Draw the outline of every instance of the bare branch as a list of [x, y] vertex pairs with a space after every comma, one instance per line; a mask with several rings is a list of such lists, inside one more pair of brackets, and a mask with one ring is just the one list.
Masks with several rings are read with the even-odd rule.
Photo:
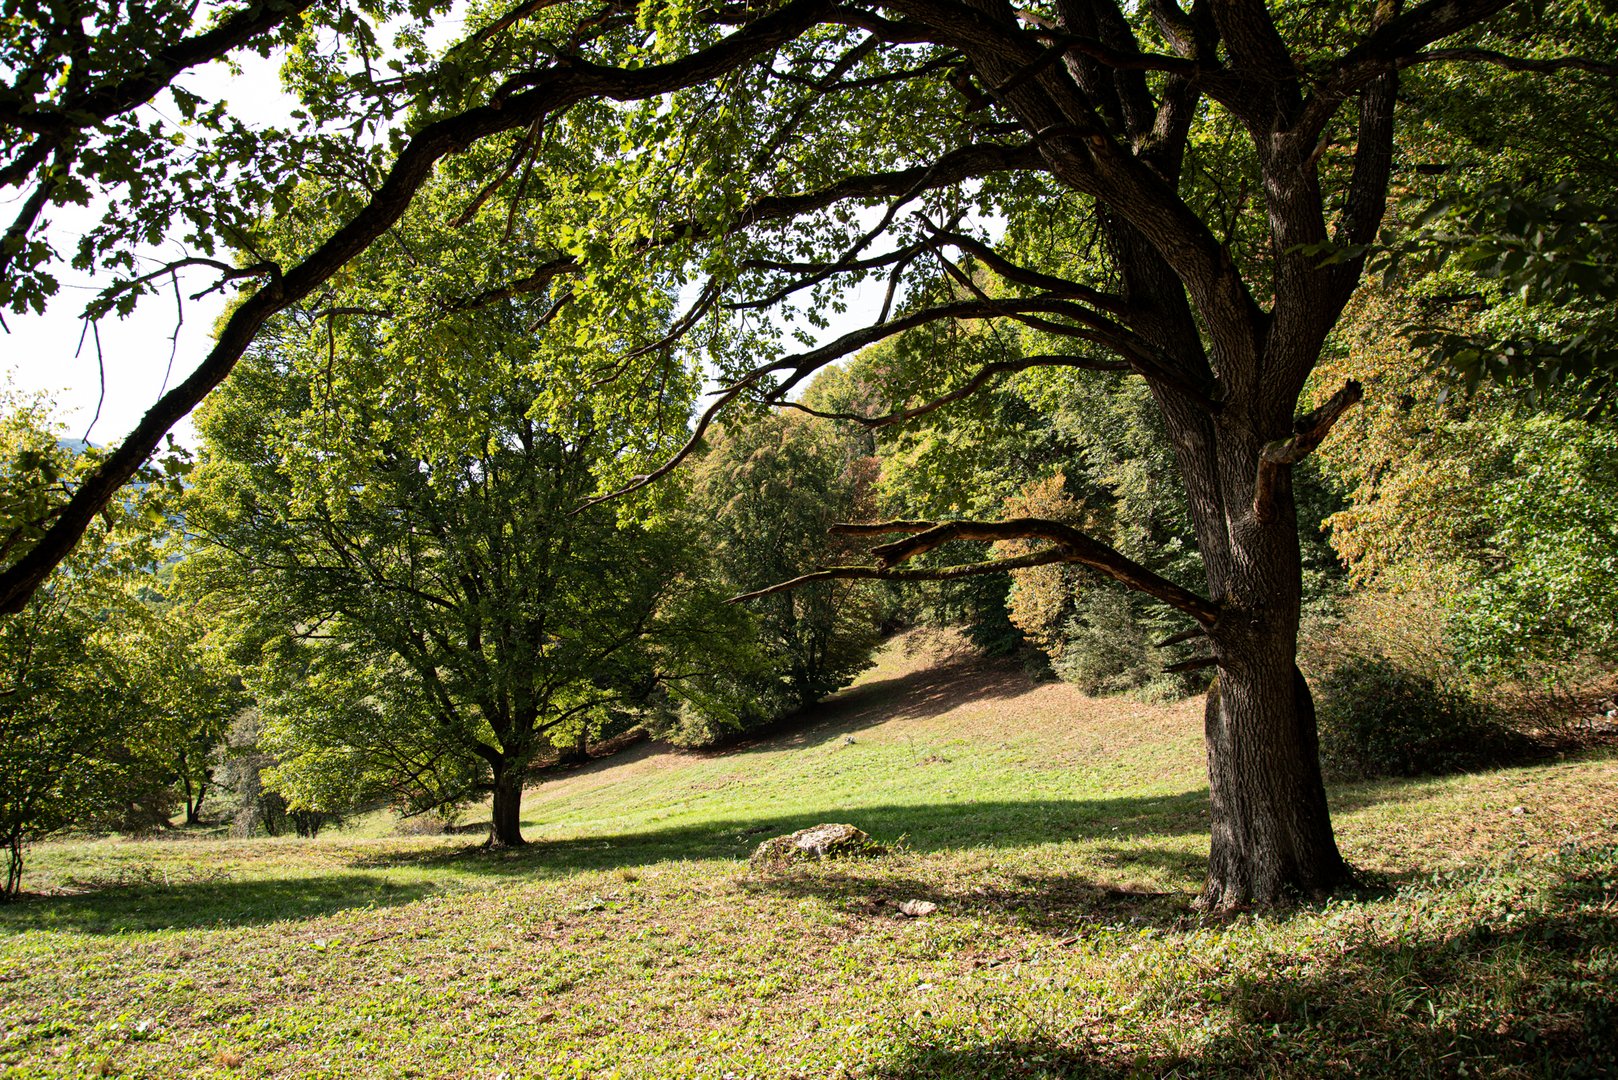
[[836, 523], [829, 527], [828, 532], [832, 535], [879, 535], [895, 533], [918, 533], [937, 526], [937, 522], [922, 520], [891, 520], [893, 521], [866, 523]]
[[954, 520], [941, 522], [903, 521], [833, 526], [832, 533], [848, 535], [902, 532], [912, 534], [903, 539], [872, 548], [877, 570], [889, 570], [906, 561], [957, 541], [1001, 542], [1019, 540], [1047, 540], [1063, 555], [1059, 562], [1084, 565], [1131, 588], [1155, 598], [1192, 616], [1203, 628], [1212, 628], [1220, 614], [1218, 605], [1165, 578], [1065, 522], [1027, 517], [995, 521]]
[[511, 153], [505, 166], [475, 194], [466, 207], [448, 223], [453, 228], [461, 228], [469, 223], [492, 195], [513, 175], [525, 159], [531, 164], [540, 131], [542, 119], [537, 117], [524, 136], [518, 140]]
[[548, 287], [550, 283], [559, 277], [576, 273], [581, 269], [577, 260], [571, 255], [558, 255], [549, 259], [530, 272], [505, 284], [468, 297], [448, 302], [446, 306], [452, 311], [469, 311], [519, 296], [538, 292]]
[[991, 362], [982, 366], [965, 384], [937, 398], [915, 407], [877, 417], [867, 417], [853, 413], [835, 413], [816, 410], [797, 402], [785, 401], [777, 403], [780, 407], [790, 408], [826, 419], [855, 422], [871, 430], [905, 422], [930, 413], [948, 404], [964, 399], [979, 390], [996, 376], [1039, 367], [1063, 367], [1106, 372], [1128, 372], [1133, 370], [1129, 363], [1121, 361], [1103, 361], [1081, 356], [1053, 355], [1039, 355], [1012, 360]]
[[1276, 440], [1266, 444], [1260, 454], [1253, 504], [1254, 515], [1261, 522], [1270, 523], [1278, 519], [1276, 495], [1283, 478], [1291, 468], [1318, 447], [1341, 416], [1353, 405], [1363, 399], [1363, 388], [1356, 380], [1350, 380], [1318, 408], [1296, 419], [1294, 423], [1295, 434], [1290, 439]]
[[[1057, 52], [1058, 57], [1071, 53], [1078, 54], [1114, 70], [1155, 71], [1192, 76], [1201, 72], [1201, 66], [1194, 60], [1172, 55], [1114, 48], [1096, 39], [1073, 35], [1053, 36], [1052, 51]], [[1038, 71], [1029, 73], [1029, 78]]]
[[1020, 266], [1012, 262], [978, 239], [935, 226], [923, 218], [922, 222], [936, 238], [974, 256], [1005, 280], [1039, 289], [1052, 296], [1068, 299], [1078, 299], [1113, 316], [1125, 318], [1131, 313], [1124, 297], [1106, 293], [1073, 281]]
[[670, 347], [682, 337], [712, 309], [719, 295], [718, 283], [710, 281], [688, 311], [675, 322], [668, 332], [652, 342], [627, 351], [614, 361], [611, 371], [591, 383], [592, 388], [599, 388], [616, 382], [635, 359]]
[[908, 202], [922, 194], [925, 189], [919, 181], [917, 186], [893, 199], [878, 222], [856, 239], [840, 257], [820, 270], [796, 281], [788, 283], [760, 298], [728, 304], [730, 310], [764, 309], [776, 305], [795, 293], [807, 289], [851, 268], [851, 264], [858, 260], [858, 256], [889, 228], [901, 208]]
[[570, 513], [576, 514], [601, 503], [619, 498], [645, 487], [672, 472], [700, 447], [707, 431], [716, 419], [719, 412], [738, 396], [750, 384], [750, 380], [745, 380], [719, 392], [716, 400], [700, 415], [692, 433], [676, 453], [650, 472], [633, 477], [620, 487], [602, 495], [587, 499]]
[[[766, 400], [778, 403], [798, 383], [824, 366], [867, 346], [912, 329], [939, 321], [981, 319], [1005, 316], [1015, 317], [1020, 313], [1045, 311], [1066, 314], [1084, 310], [1069, 302], [1045, 298], [1009, 298], [1001, 300], [965, 300], [918, 310], [887, 322], [852, 331], [822, 346], [762, 364], [751, 371], [732, 387], [755, 383], [767, 374], [791, 372], [791, 376], [770, 391]], [[1089, 332], [1059, 327], [1057, 331], [1076, 336]]]
[[1601, 75], [1607, 77], [1618, 77], [1618, 64], [1577, 56], [1550, 58], [1536, 58], [1516, 57], [1481, 48], [1455, 48], [1453, 49], [1430, 50], [1405, 57], [1398, 63], [1401, 67], [1433, 62], [1486, 63], [1517, 72], [1551, 74], [1571, 70]]
[[868, 566], [830, 567], [761, 589], [730, 598], [726, 603], [739, 603], [829, 580], [867, 579], [901, 581], [939, 581], [1004, 572], [1069, 561], [1065, 553], [1056, 547], [1031, 554], [981, 563], [939, 568], [915, 569], [898, 569]]
[[1198, 627], [1175, 634], [1153, 643], [1156, 648], [1164, 648], [1190, 641], [1205, 635], [1205, 629]]

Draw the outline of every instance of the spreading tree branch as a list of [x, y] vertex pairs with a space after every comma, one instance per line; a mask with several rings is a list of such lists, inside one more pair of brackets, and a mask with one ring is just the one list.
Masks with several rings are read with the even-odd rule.
[[579, 102], [594, 98], [628, 101], [655, 97], [720, 75], [794, 38], [823, 19], [830, 7], [828, 0], [792, 0], [712, 45], [669, 63], [620, 70], [565, 57], [532, 76], [525, 90], [426, 125], [407, 142], [367, 204], [300, 263], [267, 282], [236, 308], [220, 328], [214, 347], [188, 378], [160, 398], [118, 447], [87, 476], [51, 527], [19, 561], [0, 572], [0, 614], [20, 611], [53, 568], [71, 551], [97, 513], [128, 482], [167, 432], [225, 378], [268, 319], [310, 294], [399, 220], [440, 160], [490, 136], [527, 127], [539, 118], [553, 118]]
[[207, 31], [183, 38], [157, 53], [149, 62], [114, 84], [85, 90], [57, 103], [24, 105], [20, 101], [0, 103], [0, 124], [52, 139], [61, 139], [149, 101], [184, 70], [216, 60], [237, 47], [295, 17], [313, 5], [314, 0], [263, 0], [249, 4], [231, 13]]
[[875, 417], [868, 417], [855, 413], [830, 412], [813, 409], [798, 402], [788, 401], [778, 402], [780, 407], [793, 409], [825, 419], [853, 422], [870, 429], [876, 429], [913, 420], [973, 394], [997, 376], [1040, 367], [1063, 367], [1106, 372], [1127, 372], [1132, 370], [1131, 365], [1122, 361], [1103, 361], [1081, 356], [1053, 355], [1038, 355], [1011, 360], [986, 363], [965, 383], [956, 389], [915, 407]]
[[1344, 100], [1381, 75], [1411, 62], [1431, 44], [1487, 20], [1508, 6], [1511, 0], [1427, 0], [1380, 22], [1359, 44], [1344, 54], [1309, 96], [1295, 129], [1314, 142]]
[[1545, 58], [1518, 57], [1480, 48], [1455, 48], [1449, 49], [1428, 50], [1405, 57], [1400, 62], [1400, 67], [1435, 62], [1485, 63], [1516, 72], [1544, 74], [1553, 74], [1571, 70], [1600, 75], [1609, 78], [1618, 77], [1618, 63], [1606, 62], [1580, 56]]
[[1055, 563], [1083, 565], [1192, 616], [1204, 629], [1214, 626], [1220, 614], [1217, 604], [1171, 581], [1063, 521], [1023, 517], [998, 521], [899, 521], [833, 525], [830, 531], [835, 535], [909, 534], [902, 539], [871, 548], [876, 565], [828, 568], [753, 595], [762, 595], [814, 581], [843, 577], [906, 580], [903, 574], [959, 572], [953, 576], [1023, 568], [1007, 560], [937, 570], [917, 571], [898, 569], [903, 563], [956, 541], [1001, 542], [1023, 540], [1047, 540], [1052, 546], [1025, 558], [1038, 558], [1032, 565]]
[[783, 582], [730, 598], [727, 603], [738, 603], [793, 590], [822, 581], [864, 579], [895, 581], [939, 581], [1004, 572], [1071, 561], [1061, 549], [1052, 548], [1027, 555], [974, 564], [940, 568], [900, 569], [866, 566], [829, 567]]
[[[847, 177], [814, 191], [763, 196], [743, 208], [722, 231], [736, 232], [749, 227], [787, 221], [825, 209], [845, 200], [857, 201], [896, 198], [908, 192], [937, 189], [999, 172], [1029, 170], [1043, 167], [1039, 152], [1033, 145], [988, 142], [967, 145], [944, 153], [931, 165]], [[465, 310], [542, 290], [558, 277], [580, 270], [576, 257], [557, 253], [524, 276], [453, 303], [454, 310]], [[657, 236], [645, 240], [641, 246], [647, 250], [711, 238], [716, 233], [713, 226], [693, 221], [674, 223]]]
[[1253, 503], [1254, 516], [1261, 522], [1269, 523], [1278, 519], [1277, 494], [1280, 484], [1291, 468], [1316, 449], [1344, 413], [1363, 398], [1363, 388], [1356, 380], [1349, 380], [1319, 408], [1295, 419], [1294, 434], [1291, 438], [1269, 442], [1261, 451]]

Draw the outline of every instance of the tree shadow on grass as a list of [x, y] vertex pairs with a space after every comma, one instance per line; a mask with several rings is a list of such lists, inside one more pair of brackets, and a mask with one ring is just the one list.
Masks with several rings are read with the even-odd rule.
[[432, 882], [398, 882], [379, 874], [340, 872], [316, 876], [264, 879], [201, 875], [192, 880], [167, 883], [157, 880], [112, 884], [73, 894], [29, 895], [0, 907], [0, 935], [23, 931], [56, 930], [96, 934], [261, 925], [280, 921], [316, 918], [352, 909], [400, 906], [440, 891]]
[[1598, 873], [1571, 872], [1554, 891], [1548, 909], [1506, 922], [1501, 913], [1457, 919], [1428, 918], [1395, 932], [1343, 931], [1329, 962], [1265, 964], [1263, 949], [1254, 948], [1248, 961], [1220, 971], [1199, 988], [1223, 1020], [1194, 1051], [1176, 1054], [1137, 1045], [1130, 1018], [1076, 1024], [1080, 1002], [1071, 1015], [1018, 1012], [1033, 1030], [1019, 1039], [993, 1035], [993, 1022], [984, 1023], [981, 1042], [952, 1031], [946, 1041], [928, 1041], [926, 1029], [916, 1031], [896, 1057], [875, 1073], [884, 1080], [1033, 1078], [1242, 1077], [1460, 1076], [1611, 1077], [1618, 1071], [1618, 989], [1594, 960], [1618, 946], [1618, 912], [1612, 905], [1610, 857]]
[[[945, 916], [964, 916], [1063, 938], [1100, 926], [1148, 926], [1161, 929], [1182, 928], [1202, 921], [1191, 908], [1194, 892], [1163, 892], [1110, 886], [1079, 874], [1013, 874], [990, 883], [950, 882], [931, 876], [889, 872], [842, 862], [800, 870], [747, 878], [740, 884], [748, 892], [773, 894], [792, 899], [819, 898], [852, 915], [905, 921], [900, 904], [916, 900], [934, 903]], [[983, 957], [984, 963], [995, 964], [1007, 958]], [[1165, 860], [1174, 858], [1172, 853], [1154, 852]]]
[[[518, 850], [490, 851], [478, 845], [450, 850], [361, 852], [349, 862], [355, 868], [447, 865], [463, 873], [498, 876], [551, 875], [603, 870], [675, 860], [746, 859], [763, 840], [829, 821], [852, 823], [886, 845], [902, 840], [905, 848], [921, 854], [966, 849], [1024, 848], [1049, 843], [1077, 842], [1123, 869], [1150, 869], [1172, 875], [1200, 878], [1205, 864], [1203, 843], [1184, 850], [1138, 842], [1206, 836], [1209, 829], [1208, 792], [1200, 788], [1175, 794], [1092, 799], [1000, 800], [814, 809], [791, 814], [713, 821], [567, 839], [543, 839], [542, 830], [529, 830], [533, 842]], [[1357, 788], [1333, 797], [1333, 811], [1341, 813], [1385, 802], [1419, 799], [1424, 794], [1407, 780]]]
[[938, 717], [964, 706], [1018, 697], [1037, 688], [1037, 683], [1011, 661], [975, 659], [922, 668], [903, 675], [860, 683], [838, 692], [811, 707], [786, 716], [772, 724], [750, 730], [735, 741], [710, 750], [693, 751], [706, 756], [724, 756], [817, 746], [886, 722]]
[[495, 875], [524, 875], [602, 870], [674, 860], [745, 859], [762, 840], [829, 821], [852, 823], [887, 845], [901, 840], [908, 850], [925, 853], [973, 848], [1025, 847], [1044, 843], [1089, 840], [1118, 845], [1131, 839], [1193, 836], [1206, 832], [1207, 792], [1201, 789], [1173, 795], [1087, 800], [980, 801], [813, 810], [791, 814], [649, 829], [637, 832], [554, 840], [539, 839], [515, 851], [489, 851], [479, 846], [447, 851], [359, 853], [349, 864], [360, 869], [406, 865], [453, 865], [461, 872]]
[[[350, 909], [402, 905], [438, 891], [432, 882], [398, 882], [366, 871], [397, 867], [442, 868], [458, 876], [507, 877], [553, 876], [680, 860], [745, 859], [762, 840], [829, 820], [848, 821], [890, 845], [902, 837], [907, 850], [923, 854], [954, 850], [1029, 847], [1049, 842], [1084, 842], [1089, 856], [1117, 869], [1120, 879], [1146, 872], [1169, 880], [1196, 881], [1205, 868], [1204, 845], [1164, 845], [1148, 841], [1204, 836], [1208, 829], [1206, 789], [1170, 795], [1078, 800], [1004, 800], [829, 809], [534, 843], [518, 851], [492, 852], [475, 845], [451, 850], [356, 852], [346, 872], [271, 879], [212, 877], [205, 871], [180, 882], [148, 876], [82, 884], [86, 891], [69, 895], [32, 896], [0, 908], [0, 933], [52, 928], [91, 933], [250, 925], [323, 916]], [[1141, 907], [1154, 924], [1185, 913], [1186, 894], [1167, 899], [1130, 894], [1078, 879], [1054, 877], [1027, 880], [1006, 896], [989, 895], [973, 902], [985, 909], [1023, 906], [1036, 914], [1049, 908], [1053, 924], [1090, 913], [1106, 918]], [[1382, 802], [1423, 797], [1420, 781], [1387, 781], [1333, 794], [1333, 810], [1341, 812]], [[816, 887], [857, 903], [869, 885], [832, 877], [824, 877]], [[925, 883], [894, 879], [892, 889], [927, 899]], [[809, 888], [801, 883], [781, 886], [787, 891]]]

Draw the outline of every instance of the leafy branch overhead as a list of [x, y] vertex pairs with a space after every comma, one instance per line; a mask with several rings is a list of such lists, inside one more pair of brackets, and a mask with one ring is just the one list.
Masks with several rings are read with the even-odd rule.
[[[507, 162], [490, 171], [483, 202], [537, 200], [556, 187], [555, 136], [581, 101], [646, 99], [718, 78], [761, 90], [758, 136], [694, 134], [686, 151], [721, 150], [738, 165], [735, 187], [780, 192], [757, 200], [760, 216], [712, 206], [697, 231], [731, 230], [814, 209], [812, 157], [800, 152], [828, 122], [843, 122], [907, 86], [922, 117], [909, 146], [863, 142], [871, 161], [887, 155], [920, 185], [914, 190], [842, 176], [823, 188], [830, 199], [913, 198], [931, 186], [992, 175], [961, 157], [1004, 154], [1006, 136], [1026, 131], [1022, 165], [1130, 212], [1147, 240], [1175, 253], [1175, 271], [1190, 273], [1199, 307], [1252, 308], [1218, 242], [1160, 185], [1184, 160], [1200, 94], [1251, 126], [1271, 114], [1285, 133], [1274, 149], [1308, 148], [1314, 166], [1333, 112], [1386, 76], [1387, 64], [1504, 62], [1509, 51], [1429, 48], [1505, 6], [1423, 3], [1298, 61], [1284, 52], [1262, 4], [1186, 11], [1171, 3], [1149, 4], [1147, 25], [1127, 28], [1105, 3], [1088, 12], [990, 12], [939, 1], [875, 8], [796, 3], [775, 11], [710, 9], [683, 24], [677, 12], [640, 16], [619, 4], [527, 3], [477, 13], [465, 40], [434, 58], [420, 32], [440, 11], [432, 5], [288, 3], [219, 8], [211, 27], [193, 32], [185, 6], [153, 3], [111, 24], [92, 18], [78, 24], [45, 4], [22, 12], [6, 58], [18, 77], [5, 97], [5, 185], [27, 195], [7, 239], [3, 281], [12, 307], [39, 307], [54, 291], [46, 205], [133, 183], [141, 196], [116, 204], [80, 264], [120, 271], [150, 287], [164, 272], [132, 271], [139, 244], [179, 210], [197, 206], [192, 241], [207, 259], [217, 243], [254, 248], [252, 218], [263, 204], [289, 206], [294, 156], [316, 175], [361, 180], [328, 234], [267, 271], [221, 332], [220, 345], [190, 380], [170, 393], [65, 510], [36, 556], [0, 576], [0, 600], [13, 609], [84, 527], [90, 506], [105, 501], [171, 423], [217, 384], [269, 314], [306, 295], [386, 230], [438, 160], [509, 132], [523, 133], [511, 150], [471, 156]], [[287, 74], [305, 101], [301, 130], [252, 132], [182, 88], [184, 73], [240, 48], [263, 53], [295, 41], [306, 52]], [[1379, 212], [1377, 166], [1368, 143], [1356, 158], [1335, 235], [1345, 243], [1368, 240], [1362, 222]], [[204, 138], [195, 144], [164, 144], [136, 116], [167, 90]], [[1189, 387], [1207, 384], [1209, 372], [1162, 365], [1157, 375]], [[1278, 75], [1283, 93], [1269, 102], [1247, 89]], [[1159, 359], [1136, 343], [1124, 362], [1149, 368]], [[363, 125], [375, 138], [357, 159], [352, 134]], [[51, 167], [44, 160], [64, 146], [75, 156]], [[726, 184], [709, 195], [739, 207]], [[141, 291], [115, 280], [126, 305]], [[1162, 88], [1148, 88], [1145, 72], [1160, 73]], [[379, 26], [400, 26], [390, 47]], [[668, 134], [671, 115], [652, 128]]]

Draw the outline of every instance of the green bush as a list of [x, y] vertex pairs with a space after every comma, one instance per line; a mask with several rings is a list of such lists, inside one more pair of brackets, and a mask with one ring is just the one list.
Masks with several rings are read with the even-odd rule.
[[1201, 691], [1206, 685], [1206, 672], [1168, 673], [1164, 668], [1195, 655], [1195, 647], [1185, 644], [1164, 648], [1153, 643], [1183, 627], [1183, 619], [1162, 618], [1136, 596], [1118, 587], [1098, 583], [1079, 592], [1072, 601], [1073, 613], [1063, 628], [1060, 654], [1051, 661], [1051, 669], [1064, 681], [1093, 696], [1129, 693], [1145, 701], [1168, 703]]
[[1316, 687], [1321, 762], [1327, 773], [1350, 778], [1439, 774], [1501, 764], [1523, 755], [1530, 747], [1527, 739], [1504, 723], [1492, 707], [1430, 676], [1402, 668], [1382, 657], [1350, 656], [1331, 668]]

